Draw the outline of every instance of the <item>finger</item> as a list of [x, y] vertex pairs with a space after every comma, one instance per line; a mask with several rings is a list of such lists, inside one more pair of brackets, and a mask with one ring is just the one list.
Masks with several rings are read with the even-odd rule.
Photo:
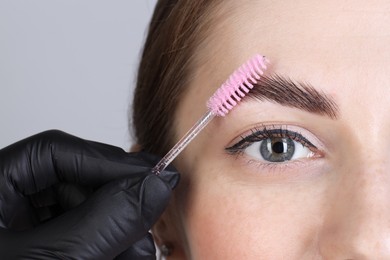
[[29, 200], [21, 196], [15, 192], [11, 189], [9, 193], [4, 196], [1, 194], [7, 192], [4, 186], [0, 191], [0, 228], [4, 228], [18, 231], [28, 229], [34, 227], [39, 221], [39, 216], [35, 215], [35, 210]]
[[39, 191], [59, 182], [69, 182], [89, 186], [98, 187], [111, 180], [126, 177], [142, 178], [145, 172], [150, 171], [157, 159], [151, 155], [140, 153], [127, 153], [117, 147], [91, 141], [84, 140], [57, 130], [50, 130], [25, 139], [5, 148], [0, 151], [0, 169], [5, 175], [14, 188], [23, 194], [28, 195]]
[[55, 206], [57, 203], [55, 193], [52, 188], [45, 189], [28, 197], [21, 196], [11, 185], [4, 185], [0, 190], [0, 227], [19, 231], [31, 228], [48, 219], [56, 215], [55, 210]]
[[131, 259], [144, 260], [155, 260], [156, 258], [156, 250], [152, 236], [149, 232], [145, 237], [135, 243], [129, 248], [125, 251], [115, 258], [115, 260], [127, 260]]
[[74, 255], [78, 255], [84, 259], [112, 259], [123, 252], [133, 244], [147, 235], [151, 227], [159, 217], [167, 205], [171, 194], [171, 186], [161, 178], [150, 173], [139, 182], [135, 182], [130, 178], [122, 179], [111, 182], [101, 188], [82, 204], [66, 213], [32, 230], [30, 234], [31, 238], [28, 243], [28, 248], [35, 248], [41, 252], [60, 252], [64, 258]]
[[28, 197], [24, 197], [13, 190], [0, 189], [0, 193], [7, 193], [6, 201], [2, 202], [0, 197], [0, 206], [1, 210], [0, 219], [0, 227], [6, 228], [19, 231], [28, 229], [38, 225], [41, 223], [59, 215], [68, 210], [77, 206], [83, 202], [92, 192], [90, 188], [68, 183], [61, 183], [55, 186], [47, 188]]
[[76, 207], [86, 200], [89, 195], [92, 194], [92, 190], [90, 188], [81, 186], [76, 184], [66, 183], [59, 183], [53, 187], [37, 193], [31, 196], [35, 210], [36, 215], [39, 217], [40, 223], [47, 221], [64, 213], [64, 212]]

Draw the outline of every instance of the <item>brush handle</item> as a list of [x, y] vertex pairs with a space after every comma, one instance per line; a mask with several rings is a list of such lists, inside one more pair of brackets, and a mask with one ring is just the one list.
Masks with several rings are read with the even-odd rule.
[[158, 175], [172, 162], [187, 145], [191, 142], [208, 123], [214, 118], [215, 114], [211, 111], [210, 110], [204, 114], [193, 126], [175, 145], [157, 164], [151, 171], [157, 175]]

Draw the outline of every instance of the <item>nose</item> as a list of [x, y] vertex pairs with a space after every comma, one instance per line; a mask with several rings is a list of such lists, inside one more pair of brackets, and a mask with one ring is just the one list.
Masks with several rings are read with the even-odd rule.
[[325, 259], [390, 259], [390, 169], [386, 162], [385, 157], [383, 160], [379, 160], [363, 163], [359, 165], [349, 165], [342, 171], [347, 173], [340, 176], [329, 192], [331, 198], [319, 237], [319, 248], [321, 256]]

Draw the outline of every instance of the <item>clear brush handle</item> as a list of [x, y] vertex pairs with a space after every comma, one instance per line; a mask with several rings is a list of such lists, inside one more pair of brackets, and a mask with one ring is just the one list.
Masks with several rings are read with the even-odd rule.
[[210, 111], [207, 111], [195, 124], [171, 149], [157, 164], [151, 171], [157, 175], [158, 175], [172, 162], [187, 145], [191, 142], [208, 123], [213, 119], [215, 115]]

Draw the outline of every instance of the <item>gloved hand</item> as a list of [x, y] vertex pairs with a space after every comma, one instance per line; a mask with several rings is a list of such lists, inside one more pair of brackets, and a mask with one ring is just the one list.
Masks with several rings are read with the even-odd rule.
[[172, 190], [178, 182], [179, 174], [171, 167], [157, 176], [150, 171], [158, 160], [150, 155], [143, 153], [127, 153], [119, 148], [78, 138], [56, 130], [52, 130], [28, 138], [0, 150], [0, 259], [112, 259], [116, 257], [123, 259], [155, 259], [155, 250], [152, 238], [148, 231], [167, 206]]

